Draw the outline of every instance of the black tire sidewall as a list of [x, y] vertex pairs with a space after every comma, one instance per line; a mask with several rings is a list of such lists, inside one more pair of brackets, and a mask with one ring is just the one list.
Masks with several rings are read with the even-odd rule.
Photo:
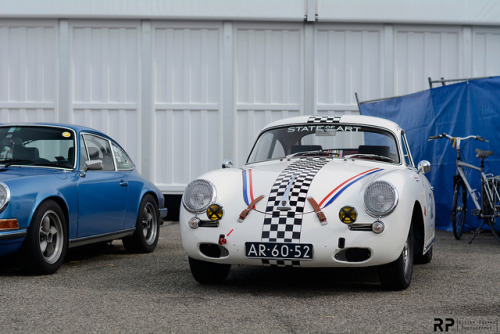
[[380, 280], [383, 287], [388, 290], [405, 290], [411, 283], [413, 269], [413, 265], [415, 257], [414, 250], [414, 239], [412, 226], [410, 227], [405, 244], [408, 248], [408, 268], [406, 271], [404, 256], [404, 247], [398, 259], [388, 264], [379, 267]]
[[[156, 247], [159, 240], [160, 228], [160, 219], [158, 206], [154, 198], [151, 194], [147, 194], [142, 198], [136, 220], [136, 230], [132, 236], [123, 239], [123, 242], [126, 249], [132, 252], [147, 253], [153, 252]], [[144, 210], [148, 203], [152, 203], [156, 217], [156, 238], [152, 244], [148, 244], [142, 230], [142, 217]]]
[[[466, 218], [467, 198], [467, 193], [464, 184], [461, 182], [457, 182], [454, 187], [453, 197], [452, 210], [452, 224], [454, 235], [457, 240], [461, 239], [465, 225]], [[460, 213], [461, 217], [461, 224], [460, 228], [456, 227], [460, 219], [457, 220], [457, 215], [456, 210], [457, 204], [459, 197], [461, 197], [463, 206], [462, 208], [462, 212]]]
[[[37, 273], [52, 274], [56, 272], [61, 266], [64, 260], [68, 247], [67, 226], [66, 219], [61, 208], [55, 201], [48, 200], [41, 203], [34, 213], [32, 220], [28, 229], [27, 236], [24, 247], [24, 253], [26, 269]], [[47, 211], [52, 211], [56, 213], [62, 224], [62, 235], [63, 241], [61, 254], [55, 263], [47, 263], [40, 249], [40, 230], [41, 220]]]

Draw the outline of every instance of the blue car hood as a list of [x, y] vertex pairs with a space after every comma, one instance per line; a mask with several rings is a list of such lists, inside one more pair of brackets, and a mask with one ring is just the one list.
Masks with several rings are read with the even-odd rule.
[[50, 175], [67, 175], [67, 171], [59, 170], [61, 169], [44, 168], [20, 167], [11, 166], [6, 168], [1, 166], [0, 171], [0, 181], [6, 181], [12, 179], [16, 179], [28, 177]]

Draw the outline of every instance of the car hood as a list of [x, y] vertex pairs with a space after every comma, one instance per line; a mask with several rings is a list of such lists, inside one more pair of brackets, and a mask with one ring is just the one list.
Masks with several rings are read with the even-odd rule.
[[0, 181], [7, 181], [13, 179], [42, 176], [55, 175], [64, 175], [68, 172], [58, 169], [48, 168], [24, 167], [10, 166], [6, 168], [1, 166], [0, 170]]
[[[340, 196], [353, 196], [360, 197], [365, 186], [376, 179], [383, 178], [390, 181], [403, 167], [399, 165], [360, 160], [317, 157], [298, 158], [278, 160], [247, 165], [240, 170], [233, 169], [231, 178], [227, 175], [213, 178], [209, 176], [216, 186], [219, 194], [223, 197], [234, 197], [236, 191], [243, 194], [242, 198], [247, 206], [255, 199], [262, 195], [266, 206], [261, 203], [256, 207], [257, 211], [270, 211], [272, 203], [288, 199], [289, 203], [283, 204], [292, 207], [304, 206], [307, 198], [312, 197], [321, 208], [328, 206]], [[228, 184], [233, 185], [231, 193], [224, 194]], [[234, 189], [235, 184], [241, 184], [241, 190]], [[284, 195], [288, 192], [288, 196]]]

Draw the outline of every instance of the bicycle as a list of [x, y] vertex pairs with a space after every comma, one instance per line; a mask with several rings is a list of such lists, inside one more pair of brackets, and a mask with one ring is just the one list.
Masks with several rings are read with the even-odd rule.
[[[500, 242], [500, 233], [495, 228], [496, 217], [500, 217], [500, 198], [499, 194], [500, 182], [500, 176], [484, 173], [484, 160], [489, 156], [493, 155], [493, 151], [486, 151], [479, 149], [475, 149], [476, 157], [481, 159], [480, 167], [462, 161], [461, 154], [461, 145], [462, 141], [473, 139], [485, 142], [488, 140], [476, 135], [472, 135], [465, 137], [454, 137], [445, 133], [428, 137], [429, 140], [446, 138], [453, 142], [453, 147], [455, 147], [457, 152], [456, 165], [456, 173], [453, 177], [453, 197], [451, 218], [455, 239], [460, 240], [462, 236], [467, 214], [467, 193], [469, 193], [475, 207], [470, 213], [483, 221], [477, 230], [469, 243], [473, 241], [480, 232], [485, 224], [488, 225], [496, 239]], [[472, 189], [467, 179], [466, 174], [467, 169], [471, 169], [480, 172], [481, 184], [481, 194], [479, 199], [474, 188]]]

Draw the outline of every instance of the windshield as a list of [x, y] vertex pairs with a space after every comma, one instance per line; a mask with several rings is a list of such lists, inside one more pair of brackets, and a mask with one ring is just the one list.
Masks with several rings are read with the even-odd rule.
[[270, 129], [259, 136], [249, 156], [247, 163], [252, 163], [292, 156], [317, 155], [330, 155], [334, 157], [347, 157], [355, 159], [366, 159], [399, 164], [399, 156], [395, 137], [388, 131], [377, 128], [364, 126], [344, 124], [320, 125], [303, 124]]
[[5, 166], [16, 165], [41, 166], [63, 168], [75, 168], [75, 149], [74, 132], [68, 129], [55, 127], [41, 126], [4, 126], [0, 128], [0, 138], [1, 142], [0, 153], [0, 164]]

